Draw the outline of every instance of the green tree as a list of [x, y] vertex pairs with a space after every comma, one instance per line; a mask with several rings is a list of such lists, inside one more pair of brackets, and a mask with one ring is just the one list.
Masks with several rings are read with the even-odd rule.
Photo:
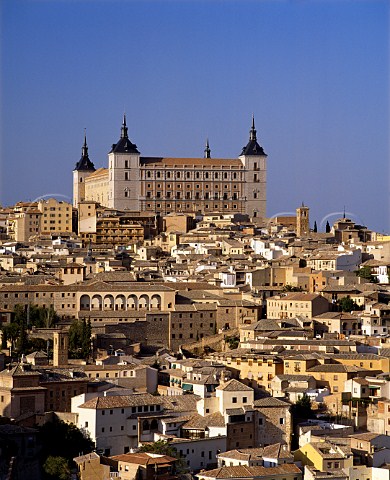
[[[29, 338], [29, 350], [34, 351], [39, 351], [41, 350], [46, 352], [47, 348], [47, 340], [46, 340], [42, 338]], [[49, 343], [52, 343], [52, 340], [49, 340]]]
[[325, 233], [330, 233], [331, 229], [329, 222], [327, 220], [325, 231], [327, 232]]
[[53, 324], [57, 322], [59, 318], [55, 311], [53, 306], [51, 304], [48, 308], [32, 304], [27, 307], [23, 305], [17, 304], [14, 309], [14, 321], [19, 325], [26, 324], [29, 329], [33, 326], [40, 328], [50, 328]]
[[70, 480], [71, 476], [71, 473], [68, 462], [65, 457], [57, 456], [49, 456], [46, 460], [43, 466], [44, 473], [47, 480], [55, 479], [64, 480]]
[[14, 308], [14, 322], [19, 326], [23, 325], [22, 324], [27, 322], [27, 315], [25, 307], [23, 305], [17, 304]]
[[317, 224], [315, 220], [313, 230], [313, 232], [315, 232], [316, 234], [317, 230]]
[[233, 336], [229, 336], [225, 337], [225, 343], [227, 343], [230, 349], [237, 349], [239, 345], [240, 340], [238, 335], [231, 335]]
[[80, 455], [81, 451], [84, 454], [89, 453], [93, 450], [94, 444], [88, 436], [80, 430], [73, 424], [68, 424], [60, 420], [56, 417], [54, 421], [45, 423], [44, 425], [38, 428], [40, 432], [40, 436], [42, 443], [42, 456], [43, 462], [49, 457], [62, 457], [66, 459], [69, 465], [73, 462], [73, 458]]
[[378, 280], [376, 276], [371, 274], [371, 268], [368, 266], [364, 266], [355, 272], [357, 276], [365, 279], [372, 283], [378, 283]]
[[354, 310], [360, 310], [360, 307], [348, 296], [341, 298], [338, 303], [340, 307], [343, 312], [350, 312]]
[[302, 287], [298, 287], [290, 285], [285, 285], [282, 290], [284, 292], [302, 292]]
[[18, 338], [16, 344], [16, 349], [19, 355], [25, 353], [26, 353], [28, 346], [28, 340], [26, 322], [24, 321], [23, 320], [19, 326], [19, 333]]
[[315, 414], [312, 408], [312, 404], [309, 396], [305, 392], [302, 397], [298, 399], [296, 403], [292, 405], [291, 410], [291, 416], [293, 424], [293, 431], [294, 433], [292, 441], [291, 449], [293, 450], [299, 448], [298, 441], [299, 436], [298, 433], [298, 424], [305, 421], [309, 419], [315, 418]]
[[91, 351], [91, 337], [92, 331], [91, 322], [89, 318], [88, 317], [88, 322], [83, 319], [82, 328], [82, 333], [81, 352], [82, 358], [83, 358], [87, 359], [90, 355]]
[[182, 473], [188, 470], [187, 464], [185, 463], [183, 458], [180, 455], [175, 448], [170, 445], [167, 441], [163, 440], [157, 440], [156, 442], [145, 444], [140, 447], [138, 451], [144, 452], [153, 453], [161, 455], [166, 455], [177, 459], [178, 460], [175, 465], [176, 473]]
[[310, 398], [307, 394], [304, 393], [302, 397], [299, 399], [297, 401], [292, 407], [292, 414], [298, 417], [299, 419], [304, 420], [312, 418], [315, 416], [313, 411], [312, 408], [312, 404]]
[[91, 350], [91, 337], [92, 331], [91, 322], [89, 318], [88, 321], [84, 318], [83, 320], [74, 320], [71, 325], [69, 332], [69, 348], [71, 357], [76, 358], [82, 358], [86, 359], [90, 356]]
[[71, 352], [76, 352], [81, 347], [80, 342], [80, 340], [82, 336], [81, 325], [82, 325], [80, 321], [78, 320], [73, 320], [69, 330], [69, 348]]
[[3, 326], [2, 328], [3, 336], [5, 335], [7, 342], [8, 340], [11, 344], [11, 351], [14, 351], [16, 347], [16, 343], [18, 339], [20, 330], [20, 328], [18, 324], [14, 322], [11, 323]]

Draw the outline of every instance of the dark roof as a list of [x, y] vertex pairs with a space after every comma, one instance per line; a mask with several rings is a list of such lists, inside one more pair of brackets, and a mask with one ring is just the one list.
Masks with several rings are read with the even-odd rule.
[[254, 155], [259, 156], [257, 155], [267, 156], [262, 147], [258, 144], [257, 139], [255, 125], [254, 121], [254, 117], [252, 117], [252, 126], [250, 132], [250, 136], [249, 141], [247, 145], [243, 147], [241, 155]]
[[86, 139], [86, 135], [84, 135], [84, 143], [82, 149], [82, 155], [79, 161], [76, 163], [75, 170], [82, 171], [92, 171], [92, 172], [96, 170], [94, 166], [94, 165], [89, 158], [88, 152], [88, 148]]
[[126, 123], [126, 117], [124, 114], [121, 130], [121, 136], [117, 143], [112, 145], [110, 153], [139, 153], [137, 146], [130, 141], [128, 137], [128, 129]]

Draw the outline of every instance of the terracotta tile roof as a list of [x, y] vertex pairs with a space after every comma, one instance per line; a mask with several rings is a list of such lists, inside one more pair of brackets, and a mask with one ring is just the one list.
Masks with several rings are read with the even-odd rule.
[[92, 452], [78, 457], [73, 458], [73, 459], [76, 464], [80, 464], [91, 460], [100, 458], [100, 457], [96, 452]]
[[309, 369], [307, 369], [307, 372], [319, 372], [340, 373], [351, 373], [366, 372], [367, 370], [368, 369], [361, 368], [353, 365], [333, 364], [324, 364], [322, 365], [318, 365], [313, 367]]
[[269, 446], [264, 447], [262, 456], [266, 458], [288, 458], [293, 459], [293, 456], [289, 450], [288, 451], [287, 445], [286, 445], [280, 443], [276, 443], [278, 444], [267, 445]]
[[350, 353], [340, 353], [334, 354], [333, 353], [332, 358], [337, 359], [341, 359], [366, 360], [380, 360], [385, 358], [385, 357], [377, 354], [369, 353], [356, 353], [352, 352]]
[[366, 441], [370, 441], [382, 435], [378, 433], [365, 432], [363, 433], [350, 435], [350, 437], [356, 439]]
[[155, 396], [147, 393], [145, 394], [122, 395], [114, 396], [110, 396], [96, 397], [87, 401], [83, 404], [78, 407], [80, 408], [98, 409], [119, 408], [136, 406], [153, 405], [163, 405], [164, 403], [161, 397]]
[[273, 397], [266, 397], [261, 399], [255, 400], [254, 405], [257, 408], [271, 407], [288, 408], [291, 406], [289, 403]]
[[197, 475], [201, 477], [224, 479], [239, 478], [252, 478], [256, 477], [259, 478], [263, 477], [270, 478], [274, 475], [293, 474], [301, 475], [301, 470], [294, 464], [284, 464], [277, 467], [268, 467], [259, 466], [249, 467], [241, 465], [239, 466], [226, 466], [208, 471], [202, 471]]
[[294, 382], [298, 381], [307, 382], [313, 379], [314, 379], [314, 377], [310, 375], [306, 375], [302, 374], [303, 375], [295, 374], [280, 374], [275, 376], [275, 378], [280, 379], [278, 380], [285, 381], [283, 380]]
[[114, 460], [133, 464], [144, 465], [172, 464], [178, 460], [176, 458], [165, 455], [152, 454], [145, 452], [139, 452], [137, 453], [129, 453], [117, 455], [110, 457]]
[[247, 449], [236, 449], [224, 452], [218, 454], [218, 458], [224, 458], [249, 461], [251, 459], [261, 459], [263, 455], [263, 448], [249, 448]]
[[231, 166], [237, 168], [243, 169], [243, 163], [238, 159], [197, 158], [182, 158], [160, 157], [140, 157], [140, 161], [141, 167], [146, 166], [155, 165], [159, 167], [176, 166], [184, 166], [182, 165], [195, 166], [193, 165], [210, 167], [214, 166], [218, 167], [227, 166]]
[[6, 369], [1, 372], [1, 375], [12, 376], [12, 377], [17, 376], [23, 376], [27, 375], [36, 376], [40, 376], [40, 373], [32, 369], [31, 365], [24, 365], [18, 364], [12, 367], [11, 365]]
[[191, 394], [184, 395], [155, 397], [161, 399], [165, 412], [183, 412], [196, 411], [196, 403], [201, 398], [197, 395]]
[[225, 427], [225, 421], [223, 416], [219, 411], [214, 413], [203, 416], [199, 414], [195, 414], [181, 427], [184, 429], [198, 429], [202, 430], [208, 427]]
[[88, 176], [85, 180], [86, 182], [90, 181], [90, 179], [92, 180], [97, 177], [107, 176], [108, 178], [108, 172], [109, 172], [107, 168], [99, 168]]
[[322, 296], [318, 294], [304, 293], [289, 293], [285, 295], [282, 295], [284, 296], [279, 295], [275, 297], [271, 297], [266, 300], [271, 300], [292, 301], [312, 301]]
[[229, 391], [233, 392], [238, 391], [253, 391], [253, 389], [235, 379], [232, 379], [227, 382], [217, 387], [218, 390]]

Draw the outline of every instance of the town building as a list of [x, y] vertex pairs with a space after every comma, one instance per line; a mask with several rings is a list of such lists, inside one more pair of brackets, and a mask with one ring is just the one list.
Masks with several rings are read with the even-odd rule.
[[267, 318], [271, 319], [286, 318], [290, 318], [300, 316], [311, 318], [322, 313], [327, 312], [330, 308], [330, 304], [325, 298], [318, 294], [300, 293], [286, 293], [288, 294], [274, 296], [267, 299]]
[[257, 140], [257, 134], [253, 117], [249, 140], [237, 159], [211, 159], [210, 148], [206, 146], [204, 158], [143, 157], [128, 136], [128, 129], [124, 115], [120, 138], [112, 147], [108, 157], [108, 168], [95, 169], [94, 165], [89, 158], [86, 137], [82, 148], [82, 155], [73, 172], [73, 204], [76, 208], [85, 200], [98, 202], [106, 207], [122, 211], [139, 211], [165, 215], [172, 213], [198, 213], [225, 212], [244, 213], [254, 217], [266, 218], [266, 162], [267, 156]]

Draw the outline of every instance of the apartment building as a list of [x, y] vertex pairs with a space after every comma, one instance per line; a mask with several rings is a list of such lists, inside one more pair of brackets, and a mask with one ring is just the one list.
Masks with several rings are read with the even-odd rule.
[[267, 318], [291, 318], [301, 316], [308, 318], [312, 318], [315, 316], [328, 311], [330, 308], [329, 302], [325, 298], [318, 294], [300, 293], [289, 293], [284, 295], [277, 295], [267, 299]]

